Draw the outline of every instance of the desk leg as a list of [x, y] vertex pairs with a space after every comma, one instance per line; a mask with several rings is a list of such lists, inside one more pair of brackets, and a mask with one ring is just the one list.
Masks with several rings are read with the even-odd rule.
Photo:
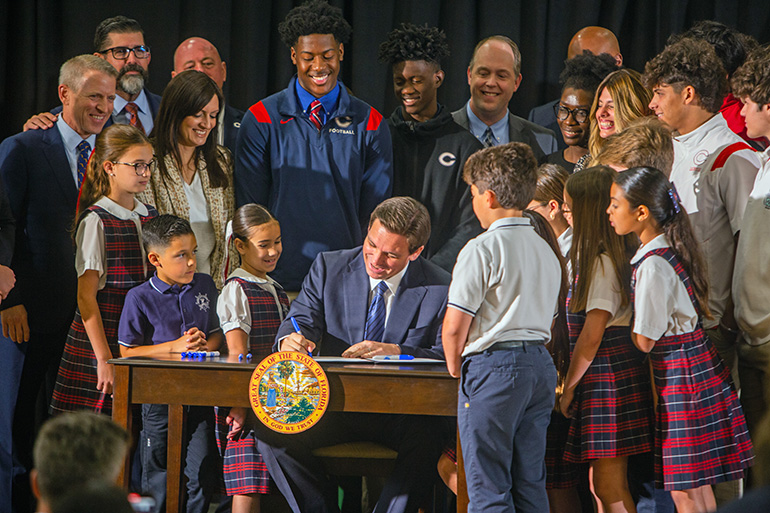
[[182, 450], [184, 435], [185, 415], [184, 406], [176, 404], [169, 405], [167, 443], [167, 479], [166, 510], [169, 513], [179, 512], [184, 501], [181, 495], [181, 482], [183, 465]]
[[464, 459], [462, 453], [459, 433], [458, 429], [456, 452], [458, 469], [457, 484], [457, 513], [466, 513], [469, 505], [469, 501], [466, 478], [464, 467]]
[[[126, 429], [128, 433], [132, 433], [132, 419], [130, 391], [130, 367], [116, 364], [113, 391], [112, 417], [114, 422]], [[118, 481], [119, 485], [128, 489], [131, 472], [130, 463], [131, 459], [130, 454], [127, 454], [119, 474]]]

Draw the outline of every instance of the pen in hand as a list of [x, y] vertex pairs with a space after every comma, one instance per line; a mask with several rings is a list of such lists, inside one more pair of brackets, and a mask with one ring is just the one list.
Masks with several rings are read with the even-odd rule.
[[[296, 333], [302, 335], [302, 333], [299, 325], [294, 317], [290, 317], [290, 320]], [[312, 356], [312, 351], [308, 350], [308, 356]]]

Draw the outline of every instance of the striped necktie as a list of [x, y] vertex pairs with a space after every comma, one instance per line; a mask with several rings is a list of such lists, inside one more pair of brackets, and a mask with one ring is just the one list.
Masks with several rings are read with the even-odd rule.
[[142, 133], [146, 133], [139, 117], [138, 116], [138, 107], [134, 102], [130, 102], [126, 104], [124, 109], [129, 115], [129, 124], [139, 129]]
[[365, 328], [364, 339], [372, 341], [382, 342], [384, 331], [386, 315], [386, 307], [384, 297], [384, 293], [388, 290], [388, 286], [384, 281], [380, 281], [374, 291], [374, 296], [370, 305]]
[[323, 125], [322, 117], [323, 113], [323, 107], [319, 99], [315, 99], [310, 105], [309, 113], [309, 117], [311, 121], [316, 127], [320, 131]]
[[86, 140], [82, 140], [76, 147], [77, 153], [77, 186], [79, 190], [85, 178], [87, 164], [91, 153], [91, 146]]
[[495, 146], [496, 140], [493, 131], [489, 126], [484, 133], [482, 137], [482, 141], [481, 141], [485, 148], [489, 148], [490, 147]]

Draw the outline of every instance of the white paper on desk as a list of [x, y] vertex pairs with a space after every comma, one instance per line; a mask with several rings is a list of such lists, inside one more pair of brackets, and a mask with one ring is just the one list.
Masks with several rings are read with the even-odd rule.
[[377, 363], [386, 363], [406, 365], [415, 364], [441, 364], [445, 363], [444, 360], [433, 359], [429, 358], [420, 358], [416, 357], [411, 359], [402, 359], [392, 358], [385, 355], [381, 356], [375, 356], [367, 360], [373, 361]]
[[313, 356], [314, 360], [320, 363], [333, 363], [356, 364], [371, 364], [373, 361], [365, 359], [359, 358], [347, 358], [343, 357], [323, 356]]

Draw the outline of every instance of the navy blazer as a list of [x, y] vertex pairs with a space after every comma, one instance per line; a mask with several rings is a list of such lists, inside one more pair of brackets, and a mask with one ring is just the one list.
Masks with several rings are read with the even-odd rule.
[[[556, 151], [558, 146], [554, 132], [514, 115], [509, 112], [508, 118], [509, 136], [509, 142], [522, 142], [528, 144], [532, 149], [536, 160], [540, 161], [543, 156], [551, 154]], [[467, 130], [471, 129], [465, 103], [462, 108], [451, 113], [455, 122]]]
[[237, 139], [242, 119], [245, 113], [225, 103], [225, 112], [223, 120], [222, 129], [224, 129], [224, 146], [228, 148], [231, 152], [235, 156]]
[[75, 267], [75, 246], [71, 231], [76, 208], [78, 192], [59, 131], [54, 127], [47, 130], [30, 130], [5, 139], [0, 146], [0, 172], [16, 223], [15, 246], [11, 264], [17, 279], [15, 287], [0, 308], [23, 304], [26, 308], [31, 329], [42, 334], [65, 330], [71, 322], [76, 306], [77, 281]]
[[[364, 330], [368, 311], [370, 284], [364, 265], [362, 247], [351, 249], [319, 253], [304, 280], [299, 296], [293, 301], [288, 315], [296, 319], [305, 337], [320, 346], [320, 355], [331, 356], [340, 356], [345, 349], [363, 340]], [[399, 344], [403, 354], [421, 357], [444, 359], [441, 337], [441, 326], [446, 308], [448, 288], [451, 278], [450, 274], [420, 256], [409, 265], [396, 293], [384, 332], [383, 342]], [[278, 351], [279, 341], [294, 330], [288, 316], [279, 328], [274, 349]]]

